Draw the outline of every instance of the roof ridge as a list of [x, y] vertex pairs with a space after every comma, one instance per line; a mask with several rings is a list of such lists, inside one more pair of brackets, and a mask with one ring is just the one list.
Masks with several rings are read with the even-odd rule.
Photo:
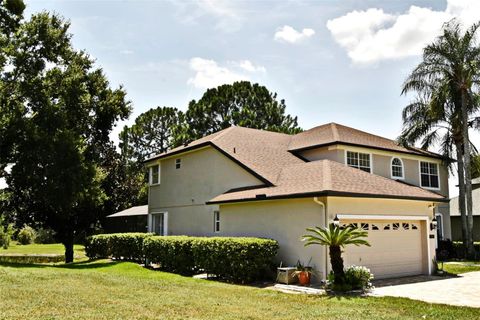
[[209, 141], [212, 142], [214, 141], [225, 134], [226, 132], [231, 131], [232, 128], [235, 128], [235, 126], [233, 125], [228, 128], [224, 129], [218, 132], [220, 133]]
[[322, 160], [323, 162], [324, 171], [323, 180], [323, 184], [325, 189], [328, 190], [332, 189], [332, 185], [331, 172], [330, 164], [328, 159]]
[[339, 140], [339, 136], [337, 126], [337, 124], [333, 122], [330, 125], [331, 127], [334, 140], [338, 141]]

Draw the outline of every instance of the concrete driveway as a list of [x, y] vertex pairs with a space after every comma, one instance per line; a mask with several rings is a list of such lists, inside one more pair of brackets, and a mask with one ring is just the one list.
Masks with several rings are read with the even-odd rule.
[[433, 279], [421, 282], [393, 285], [388, 285], [376, 288], [373, 291], [370, 295], [375, 296], [384, 296], [403, 297], [427, 302], [460, 306], [466, 306], [480, 308], [480, 272], [472, 272], [459, 275], [459, 277], [434, 280]]

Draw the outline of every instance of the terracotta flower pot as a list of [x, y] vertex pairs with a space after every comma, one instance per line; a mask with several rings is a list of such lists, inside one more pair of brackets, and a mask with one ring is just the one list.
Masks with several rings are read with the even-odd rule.
[[304, 271], [300, 272], [299, 271], [298, 276], [299, 284], [303, 286], [311, 285], [310, 284], [310, 272]]

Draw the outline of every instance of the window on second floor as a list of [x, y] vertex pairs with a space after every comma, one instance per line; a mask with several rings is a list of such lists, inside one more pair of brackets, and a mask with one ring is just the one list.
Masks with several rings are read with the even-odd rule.
[[157, 165], [151, 166], [149, 169], [149, 177], [150, 185], [155, 185], [160, 183], [160, 166], [158, 163]]
[[347, 165], [351, 167], [357, 168], [366, 172], [372, 173], [371, 172], [371, 163], [370, 154], [361, 153], [357, 152], [347, 151], [346, 158], [347, 156]]
[[176, 169], [180, 169], [181, 167], [181, 159], [179, 158], [175, 160], [175, 167]]
[[421, 161], [423, 162], [420, 162], [420, 179], [421, 187], [436, 189], [439, 189], [439, 183], [438, 164], [434, 163], [426, 162]]
[[404, 179], [404, 168], [402, 160], [399, 158], [393, 158], [391, 162], [391, 177], [395, 179]]

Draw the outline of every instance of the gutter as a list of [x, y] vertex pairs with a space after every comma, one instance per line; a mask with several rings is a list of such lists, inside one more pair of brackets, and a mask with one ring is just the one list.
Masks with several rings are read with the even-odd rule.
[[[327, 208], [324, 202], [321, 201], [317, 198], [319, 197], [313, 197], [313, 201], [319, 205], [322, 206], [324, 214], [324, 227], [327, 227], [328, 225], [328, 217]], [[325, 280], [327, 279], [328, 261], [328, 248], [329, 247], [325, 246], [325, 262], [323, 280]]]

